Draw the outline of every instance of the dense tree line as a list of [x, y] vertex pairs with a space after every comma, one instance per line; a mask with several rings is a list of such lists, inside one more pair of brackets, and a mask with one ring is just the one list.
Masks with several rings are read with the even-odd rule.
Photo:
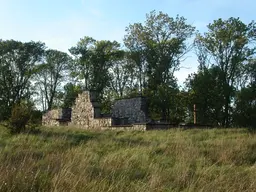
[[[184, 17], [177, 16], [173, 18], [164, 13], [153, 11], [146, 15], [145, 23], [138, 23], [130, 24], [126, 29], [126, 34], [124, 38], [124, 48], [116, 41], [103, 40], [99, 41], [87, 36], [81, 38], [79, 42], [69, 49], [69, 54], [56, 50], [47, 49], [44, 43], [31, 41], [25, 43], [13, 40], [0, 40], [0, 120], [8, 119], [15, 104], [22, 102], [39, 105], [43, 111], [58, 107], [72, 107], [77, 94], [85, 90], [93, 90], [99, 93], [99, 99], [102, 103], [102, 111], [109, 112], [113, 99], [140, 95], [144, 95], [149, 99], [150, 115], [152, 119], [159, 119], [177, 123], [182, 122], [192, 122], [193, 116], [193, 104], [197, 105], [197, 119], [199, 123], [210, 124], [225, 127], [236, 126], [255, 127], [256, 109], [256, 25], [254, 21], [248, 24], [243, 23], [239, 18], [230, 18], [226, 20], [219, 19], [214, 21], [207, 26], [208, 30], [204, 33], [197, 32], [194, 26], [190, 25]], [[173, 72], [178, 71], [186, 55], [189, 51], [195, 51], [198, 59], [198, 71], [188, 76], [183, 88], [179, 87]]]

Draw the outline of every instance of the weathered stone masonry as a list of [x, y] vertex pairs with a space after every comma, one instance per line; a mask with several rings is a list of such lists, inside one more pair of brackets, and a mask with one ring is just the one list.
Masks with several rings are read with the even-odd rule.
[[85, 129], [94, 129], [131, 130], [145, 130], [151, 125], [147, 123], [149, 120], [147, 111], [147, 107], [146, 98], [142, 97], [138, 97], [118, 100], [113, 105], [111, 117], [107, 118], [102, 118], [100, 109], [100, 105], [97, 101], [95, 94], [91, 92], [86, 91], [78, 95], [75, 104], [72, 109], [52, 110], [46, 113], [43, 117], [43, 125], [48, 126], [53, 126], [66, 125], [80, 128]]
[[47, 126], [59, 126], [59, 121], [56, 120], [59, 118], [59, 110], [53, 109], [55, 110], [51, 110], [46, 113], [42, 116], [42, 125]]
[[100, 106], [98, 102], [95, 99], [94, 95], [93, 95], [88, 92], [84, 92], [81, 94], [79, 94], [77, 99], [76, 100], [75, 104], [72, 109], [71, 121], [70, 125], [86, 129], [92, 129], [104, 127], [110, 127], [112, 123], [112, 119], [110, 118], [99, 118], [100, 116], [100, 109], [99, 111]]
[[132, 98], [117, 100], [114, 104], [112, 110], [112, 117], [115, 125], [126, 125], [138, 123], [146, 123], [148, 120], [148, 115], [147, 111], [148, 111], [147, 107], [146, 98], [141, 96], [139, 97]]
[[47, 113], [43, 115], [42, 120], [42, 124], [46, 126], [52, 126], [67, 125], [70, 121], [71, 113], [71, 109], [69, 108], [65, 109], [56, 109], [48, 111]]

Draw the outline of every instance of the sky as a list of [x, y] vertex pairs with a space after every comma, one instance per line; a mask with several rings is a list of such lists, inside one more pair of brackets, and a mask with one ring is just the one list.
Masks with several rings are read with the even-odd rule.
[[[219, 18], [226, 19], [230, 17], [239, 17], [243, 22], [248, 23], [255, 19], [256, 0], [162, 0], [0, 0], [0, 39], [6, 40], [11, 39], [17, 40], [25, 42], [30, 40], [44, 42], [48, 48], [55, 49], [62, 51], [67, 52], [70, 47], [75, 46], [79, 39], [85, 36], [90, 36], [97, 40], [115, 40], [121, 43], [125, 34], [125, 28], [130, 24], [137, 22], [144, 22], [146, 18], [146, 14], [153, 10], [166, 13], [173, 18], [178, 14], [185, 17], [188, 23], [193, 25], [201, 32], [205, 32], [208, 24]], [[196, 72], [198, 66], [196, 57], [192, 51], [186, 55], [186, 60], [181, 63], [181, 70], [175, 73], [180, 85], [184, 81], [190, 73]]]

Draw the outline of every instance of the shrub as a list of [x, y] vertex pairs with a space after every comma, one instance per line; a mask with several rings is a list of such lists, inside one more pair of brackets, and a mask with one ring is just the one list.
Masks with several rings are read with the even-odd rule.
[[28, 122], [34, 125], [41, 125], [42, 123], [42, 112], [38, 110], [31, 110], [30, 122]]
[[19, 133], [23, 131], [25, 131], [26, 125], [27, 125], [30, 118], [30, 113], [31, 109], [30, 106], [24, 103], [21, 103], [14, 105], [9, 122], [9, 127], [11, 131], [11, 133]]

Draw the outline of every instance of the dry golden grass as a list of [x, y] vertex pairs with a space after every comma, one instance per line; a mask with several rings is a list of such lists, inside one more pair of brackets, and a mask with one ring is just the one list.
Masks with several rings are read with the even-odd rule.
[[85, 131], [76, 129], [58, 128], [41, 128], [39, 133], [30, 134], [10, 135], [4, 128], [0, 126], [0, 191], [100, 191], [136, 191], [140, 192], [161, 191], [255, 191], [256, 187], [256, 135], [249, 132], [245, 129], [237, 129], [185, 130], [175, 129], [167, 131], [150, 131], [146, 132], [126, 131]]

